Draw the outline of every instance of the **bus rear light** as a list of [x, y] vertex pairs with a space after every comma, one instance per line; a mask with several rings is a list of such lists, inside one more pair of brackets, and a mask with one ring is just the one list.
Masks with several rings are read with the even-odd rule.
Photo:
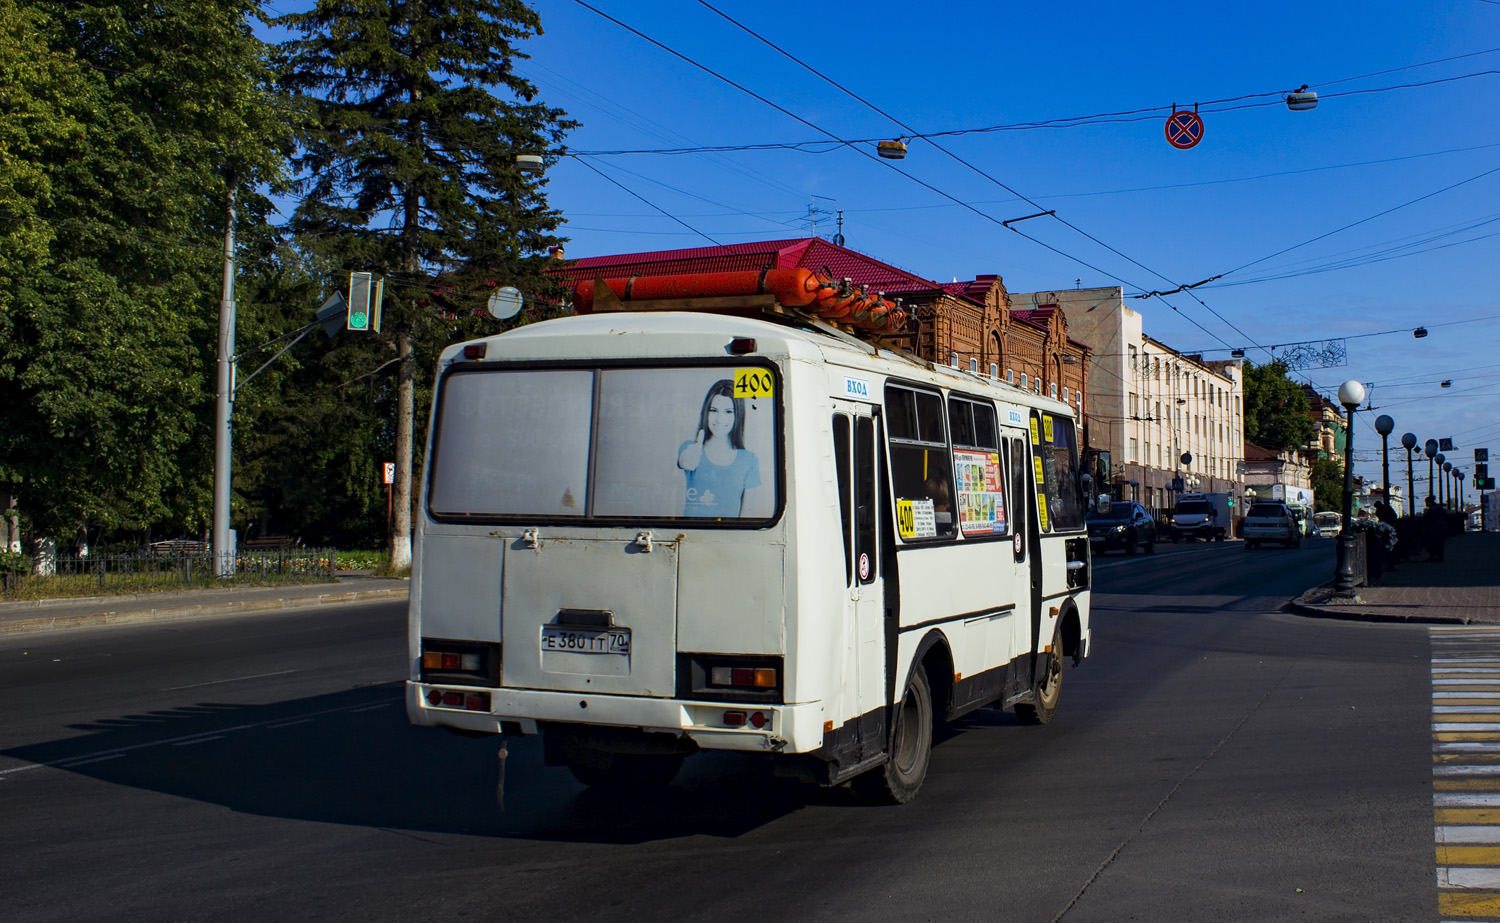
[[486, 712], [490, 710], [490, 695], [486, 693], [468, 693], [433, 688], [429, 690], [426, 697], [429, 704], [434, 707], [461, 709], [472, 711], [482, 711]]
[[480, 360], [485, 358], [487, 351], [487, 343], [475, 343], [464, 346], [463, 351], [464, 358], [470, 360]]
[[712, 668], [710, 677], [713, 684], [719, 686], [729, 686], [751, 688], [774, 688], [777, 684], [776, 668], [762, 668], [717, 666]]
[[452, 671], [478, 671], [482, 669], [482, 656], [477, 653], [459, 653], [428, 650], [422, 653], [422, 666], [426, 669]]
[[747, 716], [745, 712], [741, 711], [727, 711], [723, 713], [723, 723], [728, 726], [735, 727], [739, 727], [744, 726], [747, 720]]
[[750, 724], [757, 729], [763, 729], [769, 725], [770, 719], [763, 712], [757, 711], [750, 715], [749, 720]]

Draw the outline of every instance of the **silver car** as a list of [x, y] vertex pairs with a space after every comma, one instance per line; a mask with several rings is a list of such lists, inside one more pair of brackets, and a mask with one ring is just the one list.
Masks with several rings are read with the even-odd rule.
[[1283, 502], [1258, 501], [1249, 508], [1243, 524], [1243, 535], [1247, 548], [1256, 548], [1264, 541], [1277, 541], [1289, 547], [1299, 547], [1302, 536], [1298, 521], [1292, 512]]

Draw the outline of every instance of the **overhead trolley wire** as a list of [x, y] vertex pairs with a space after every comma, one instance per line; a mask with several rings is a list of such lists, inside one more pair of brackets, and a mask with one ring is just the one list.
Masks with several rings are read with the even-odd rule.
[[[1051, 211], [1045, 209], [1037, 202], [928, 137], [923, 137], [929, 144], [955, 161], [1022, 201], [1100, 246], [1153, 275], [1172, 284], [1179, 284]], [[697, 0], [701, 5], [796, 64], [895, 124], [913, 137], [922, 136], [913, 127], [823, 73], [704, 0]], [[1000, 222], [1002, 226], [1041, 246], [1098, 271], [1103, 271], [1052, 247], [1014, 227], [1014, 222]], [[1191, 297], [1217, 318], [1246, 339], [1250, 337], [1200, 299], [1189, 293]], [[1192, 320], [1195, 325], [1223, 343], [1223, 339]], [[1177, 308], [1163, 298], [1163, 302], [1180, 314]], [[1116, 276], [1104, 271], [1105, 275], [1123, 282]], [[1184, 291], [1189, 287], [1178, 285], [1178, 291]]]

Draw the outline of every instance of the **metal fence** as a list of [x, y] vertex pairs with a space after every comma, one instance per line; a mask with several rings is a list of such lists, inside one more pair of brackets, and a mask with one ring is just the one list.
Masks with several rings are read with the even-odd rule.
[[275, 583], [333, 579], [336, 569], [336, 550], [296, 547], [262, 550], [245, 550], [217, 557], [209, 551], [192, 548], [159, 548], [127, 553], [55, 555], [40, 553], [10, 564], [0, 576], [0, 587], [6, 596], [16, 596], [24, 587], [45, 596], [48, 586], [55, 589], [66, 583], [72, 590], [95, 589], [100, 592], [136, 592], [163, 589], [223, 586], [239, 583]]

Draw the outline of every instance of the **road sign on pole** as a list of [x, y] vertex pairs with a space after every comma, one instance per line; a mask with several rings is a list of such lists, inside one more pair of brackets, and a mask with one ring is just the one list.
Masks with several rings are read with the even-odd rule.
[[1204, 134], [1204, 124], [1201, 118], [1196, 112], [1196, 105], [1195, 111], [1179, 110], [1175, 109], [1166, 121], [1165, 128], [1165, 136], [1170, 145], [1178, 149], [1189, 149], [1201, 141]]
[[1474, 448], [1474, 462], [1488, 462], [1488, 453], [1487, 448]]

